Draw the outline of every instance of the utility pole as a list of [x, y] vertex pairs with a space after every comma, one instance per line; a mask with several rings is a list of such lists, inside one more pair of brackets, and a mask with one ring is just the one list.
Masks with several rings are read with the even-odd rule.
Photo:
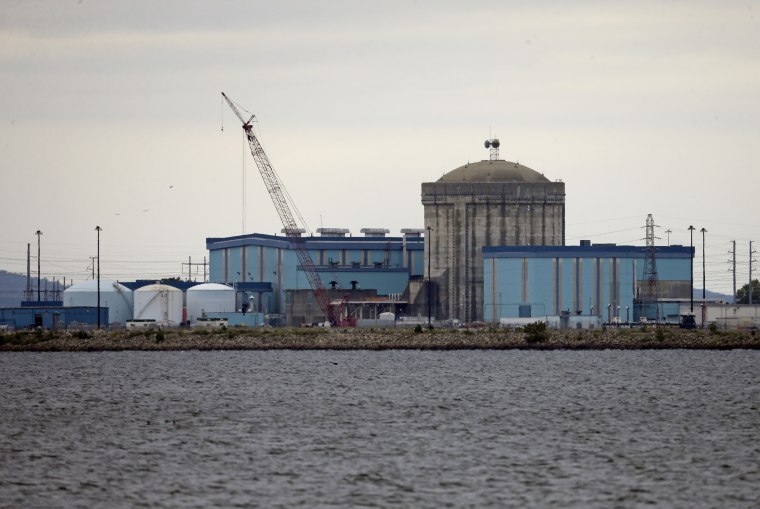
[[693, 238], [693, 232], [695, 228], [692, 224], [687, 228], [690, 232], [690, 250], [691, 254], [690, 273], [690, 312], [693, 316], [693, 288], [694, 284], [693, 277], [693, 263], [694, 259]]
[[27, 282], [26, 287], [25, 300], [30, 301], [32, 300], [32, 294], [31, 271], [31, 247], [30, 249], [31, 244], [27, 242]]
[[38, 304], [41, 300], [40, 293], [41, 280], [40, 263], [40, 237], [42, 236], [42, 232], [38, 229], [35, 234], [37, 235], [38, 239], [38, 269], [37, 286], [37, 290]]
[[429, 226], [426, 228], [428, 233], [426, 238], [427, 242], [428, 252], [428, 281], [427, 292], [428, 314], [428, 327], [431, 328], [432, 327], [431, 320], [431, 260], [432, 236], [431, 238], [432, 227]]
[[[197, 262], [193, 263], [189, 255], [187, 263], [182, 262], [182, 269], [184, 272], [184, 266], [188, 264], [188, 281], [192, 280], [191, 279], [191, 271], [193, 266], [203, 266], [204, 279], [203, 280], [205, 283], [206, 279], [206, 270], [207, 264], [205, 256], [203, 263]], [[241, 280], [245, 280], [244, 276], [245, 275], [241, 274]]]
[[95, 277], [95, 268], [96, 258], [98, 257], [92, 256], [90, 257], [89, 257], [91, 261], [92, 278], [94, 281]]
[[705, 251], [705, 233], [707, 232], [706, 228], [702, 227], [700, 231], [702, 233], [703, 241], [702, 248], [703, 273], [703, 281], [702, 300], [703, 298], [702, 307], [702, 328], [705, 328], [706, 310], [706, 274]]
[[97, 327], [99, 330], [101, 326], [100, 309], [100, 271], [100, 258], [99, 253], [100, 247], [100, 233], [103, 229], [99, 226], [96, 226], [97, 238]]
[[667, 234], [667, 245], [670, 246], [670, 235], [672, 232], [673, 231], [669, 229], [664, 232]]
[[752, 247], [753, 241], [749, 241], [749, 275], [748, 298], [748, 302], [751, 306], [752, 302], [752, 293], [753, 289], [752, 276], [753, 269], [752, 268], [752, 261], [753, 263], [752, 255], [757, 251], [753, 251]]
[[732, 255], [732, 260], [729, 260], [729, 262], [732, 262], [732, 268], [729, 269], [729, 271], [733, 272], [733, 299], [734, 305], [736, 302], [736, 240], [732, 241], [732, 250], [728, 252]]

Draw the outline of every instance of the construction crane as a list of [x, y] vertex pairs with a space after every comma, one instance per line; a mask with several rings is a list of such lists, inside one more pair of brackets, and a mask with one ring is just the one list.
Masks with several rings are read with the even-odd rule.
[[226, 94], [222, 92], [223, 97], [229, 106], [241, 122], [254, 160], [283, 225], [285, 232], [315, 295], [318, 305], [331, 325], [338, 325], [340, 317], [348, 299], [346, 294], [337, 307], [331, 302], [310, 254], [306, 247], [304, 239], [286, 198], [283, 186], [272, 166], [262, 146], [253, 132], [252, 123], [256, 115], [252, 115], [246, 120], [235, 105]]

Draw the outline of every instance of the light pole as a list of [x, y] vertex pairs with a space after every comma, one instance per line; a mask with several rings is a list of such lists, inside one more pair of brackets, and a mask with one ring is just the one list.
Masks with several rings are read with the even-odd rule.
[[608, 304], [608, 324], [611, 324], [611, 304]]
[[693, 246], [693, 232], [695, 228], [692, 224], [687, 228], [690, 232], [690, 252], [691, 256], [690, 271], [691, 275], [690, 276], [690, 313], [693, 315], [693, 264], [694, 259]]
[[101, 326], [100, 309], [100, 264], [99, 247], [100, 243], [99, 240], [102, 229], [100, 226], [96, 226], [97, 238], [97, 327], [99, 330]]
[[431, 255], [432, 239], [431, 237], [432, 227], [428, 226], [426, 229], [428, 233], [427, 234], [428, 260], [428, 278], [427, 293], [428, 315], [428, 327], [432, 329], [431, 318]]
[[703, 228], [699, 231], [702, 233], [703, 241], [703, 250], [702, 248], [703, 254], [702, 252], [703, 258], [703, 290], [702, 295], [703, 301], [705, 300], [706, 296], [706, 287], [705, 282], [706, 284], [705, 262], [705, 233], [708, 231], [704, 228]]
[[37, 235], [38, 239], [38, 269], [37, 286], [37, 290], [38, 304], [41, 300], [40, 293], [40, 284], [41, 280], [40, 269], [40, 237], [42, 236], [42, 232], [38, 229], [35, 234]]
[[626, 323], [628, 324], [630, 323], [629, 316], [629, 306], [626, 306]]
[[703, 261], [703, 274], [702, 309], [702, 328], [706, 327], [705, 326], [706, 310], [706, 280], [705, 257], [705, 234], [707, 231], [704, 227], [699, 231], [702, 233], [703, 241], [702, 249]]

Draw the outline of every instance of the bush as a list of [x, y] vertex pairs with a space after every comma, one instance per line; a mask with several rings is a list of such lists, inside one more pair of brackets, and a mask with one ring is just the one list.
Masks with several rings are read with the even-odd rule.
[[417, 324], [414, 329], [414, 332], [417, 333], [422, 333], [423, 331], [422, 326], [419, 324]]
[[539, 321], [534, 323], [525, 325], [523, 330], [526, 335], [526, 340], [529, 344], [540, 343], [545, 341], [548, 339], [549, 335], [547, 331], [546, 325], [543, 321]]
[[89, 339], [91, 336], [87, 331], [83, 330], [79, 330], [74, 333], [74, 337], [78, 339]]
[[658, 326], [655, 330], [655, 339], [658, 341], [662, 342], [665, 338], [665, 332], [664, 328]]
[[713, 334], [718, 334], [718, 328], [715, 322], [713, 322], [709, 324], [708, 328], [710, 333]]
[[156, 343], [160, 343], [164, 341], [165, 339], [164, 331], [159, 329], [157, 333], [156, 332], [155, 341]]

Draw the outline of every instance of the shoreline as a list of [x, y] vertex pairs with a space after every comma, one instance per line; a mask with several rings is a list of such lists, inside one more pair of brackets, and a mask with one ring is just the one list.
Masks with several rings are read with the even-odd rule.
[[551, 330], [537, 337], [524, 332], [495, 329], [434, 329], [416, 333], [410, 329], [373, 330], [361, 329], [315, 329], [305, 328], [265, 329], [233, 329], [216, 331], [175, 329], [138, 331], [29, 331], [7, 332], [0, 334], [0, 352], [24, 351], [29, 352], [167, 351], [256, 350], [374, 350], [541, 350], [666, 350], [679, 349], [702, 350], [760, 349], [760, 334], [755, 331], [724, 331], [661, 329]]

